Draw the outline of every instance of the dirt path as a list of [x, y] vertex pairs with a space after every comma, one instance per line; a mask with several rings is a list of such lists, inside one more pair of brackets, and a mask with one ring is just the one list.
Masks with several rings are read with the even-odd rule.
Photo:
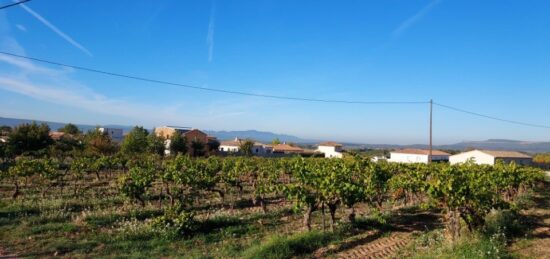
[[362, 244], [341, 252], [335, 255], [336, 258], [348, 259], [349, 258], [388, 258], [396, 255], [398, 251], [409, 243], [411, 239], [412, 234], [407, 232], [393, 232], [390, 236], [384, 237], [379, 238], [373, 241]]
[[515, 255], [521, 258], [550, 258], [550, 183], [547, 182], [540, 188], [535, 197], [536, 206], [522, 213], [533, 221], [533, 228], [530, 234], [524, 239], [519, 240], [510, 246], [510, 251]]
[[321, 249], [314, 253], [313, 257], [318, 258], [328, 257], [343, 258], [388, 258], [396, 256], [399, 250], [403, 248], [413, 240], [413, 234], [430, 229], [433, 229], [441, 224], [437, 215], [428, 213], [409, 213], [396, 216], [394, 221], [390, 224], [396, 227], [383, 233], [381, 230], [371, 230], [346, 240], [339, 244]]

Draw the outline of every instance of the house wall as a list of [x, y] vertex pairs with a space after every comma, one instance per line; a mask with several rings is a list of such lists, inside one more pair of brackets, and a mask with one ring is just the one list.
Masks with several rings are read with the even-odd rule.
[[[272, 153], [272, 148], [265, 148], [264, 146], [260, 145], [254, 145], [252, 148], [252, 154], [257, 155], [263, 155]], [[219, 147], [219, 151], [226, 152], [231, 152], [231, 153], [235, 152], [235, 153], [240, 151], [240, 147], [238, 146], [232, 146], [222, 145]]]
[[189, 143], [196, 140], [197, 141], [199, 141], [205, 144], [208, 142], [208, 138], [206, 134], [199, 130], [191, 130], [191, 131], [184, 133], [184, 135]]
[[163, 127], [157, 127], [159, 128], [155, 128], [155, 134], [158, 136], [160, 136], [166, 139], [168, 139], [177, 131], [173, 128]]
[[239, 151], [239, 147], [237, 146], [232, 146], [220, 145], [219, 150], [223, 152], [237, 152]]
[[256, 155], [261, 155], [265, 154], [265, 150], [263, 146], [259, 145], [254, 145], [252, 148], [252, 153]]
[[324, 153], [326, 158], [342, 158], [343, 156], [343, 154], [339, 151], [341, 151], [341, 147], [327, 146], [319, 146], [318, 149], [319, 152]]
[[392, 153], [394, 152], [390, 153], [390, 157], [389, 162], [410, 163], [428, 163], [428, 155], [414, 154]]
[[494, 157], [490, 155], [477, 150], [472, 150], [474, 151], [465, 152], [451, 156], [450, 156], [449, 160], [450, 164], [454, 164], [465, 163], [470, 160], [475, 163], [478, 164], [494, 165], [495, 163], [495, 159]]

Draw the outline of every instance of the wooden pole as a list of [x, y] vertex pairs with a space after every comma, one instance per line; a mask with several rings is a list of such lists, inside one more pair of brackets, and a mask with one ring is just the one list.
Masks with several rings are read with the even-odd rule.
[[429, 150], [428, 163], [431, 163], [432, 161], [432, 156], [433, 148], [432, 144], [433, 144], [432, 140], [433, 116], [433, 101], [434, 100], [430, 99], [430, 110], [429, 129]]

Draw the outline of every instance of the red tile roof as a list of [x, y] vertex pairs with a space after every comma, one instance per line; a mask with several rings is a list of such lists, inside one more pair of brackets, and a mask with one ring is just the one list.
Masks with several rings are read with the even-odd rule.
[[63, 132], [53, 131], [55, 132], [50, 132], [49, 135], [53, 140], [59, 140], [66, 134]]
[[291, 146], [287, 144], [278, 144], [273, 147], [273, 151], [276, 152], [283, 152], [300, 153], [305, 151], [302, 148], [296, 147]]

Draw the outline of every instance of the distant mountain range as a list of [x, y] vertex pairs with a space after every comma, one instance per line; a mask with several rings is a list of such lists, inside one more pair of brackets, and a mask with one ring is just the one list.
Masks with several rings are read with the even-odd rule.
[[[490, 139], [483, 141], [465, 141], [454, 144], [433, 146], [437, 149], [454, 150], [463, 150], [475, 148], [481, 149], [500, 150], [510, 150], [534, 153], [550, 152], [550, 142], [544, 142], [524, 141], [501, 139]], [[262, 142], [268, 143], [277, 138], [282, 142], [292, 142], [300, 144], [315, 144], [320, 141], [303, 139], [295, 136], [254, 130], [238, 131], [216, 131], [204, 130], [207, 134], [214, 136], [221, 140], [230, 140], [236, 137], [241, 138], [250, 138]], [[350, 148], [392, 149], [407, 148], [426, 148], [429, 146], [420, 144], [416, 145], [404, 145], [376, 144], [342, 143], [345, 147]], [[34, 120], [8, 118], [0, 117], [0, 125], [16, 126], [23, 123], [29, 123]], [[35, 121], [38, 123], [45, 123], [49, 125], [52, 130], [56, 130], [64, 126], [67, 123], [43, 121]], [[101, 125], [106, 127], [121, 128], [126, 133], [131, 130], [133, 126], [115, 125]], [[79, 125], [78, 126], [84, 132], [97, 127], [93, 125]]]
[[290, 135], [282, 134], [278, 134], [270, 132], [259, 131], [255, 130], [237, 131], [214, 131], [204, 130], [209, 135], [214, 136], [221, 140], [228, 140], [233, 139], [237, 137], [243, 139], [248, 138], [256, 140], [262, 142], [270, 143], [273, 139], [278, 139], [282, 142], [309, 143], [314, 141], [302, 139], [298, 137]]

